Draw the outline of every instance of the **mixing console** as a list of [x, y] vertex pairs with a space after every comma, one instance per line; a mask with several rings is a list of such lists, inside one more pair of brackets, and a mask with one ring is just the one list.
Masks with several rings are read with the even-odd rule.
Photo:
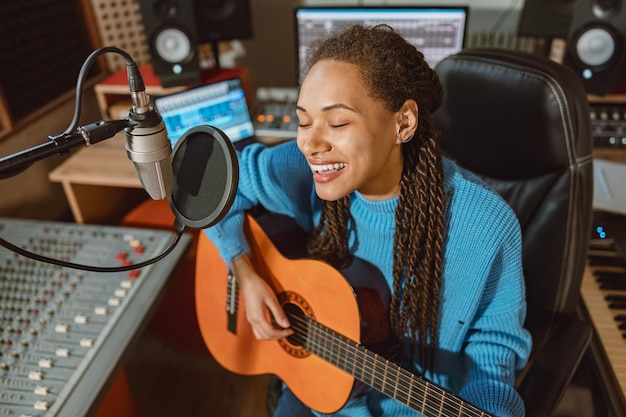
[[[0, 382], [0, 416], [83, 416], [93, 414], [106, 389], [122, 366], [123, 358], [132, 343], [141, 333], [173, 270], [186, 251], [190, 238], [185, 234], [175, 249], [161, 261], [138, 270], [112, 273], [96, 273], [56, 266], [27, 258], [0, 247]], [[75, 263], [101, 267], [116, 267], [146, 261], [165, 252], [175, 233], [154, 230], [0, 218], [0, 236], [15, 245], [34, 253]]]
[[257, 91], [257, 97], [258, 107], [254, 119], [255, 137], [263, 137], [289, 139], [296, 139], [298, 125], [299, 121], [295, 111], [298, 94], [298, 88], [261, 87]]
[[590, 115], [592, 123], [594, 146], [599, 147], [622, 148], [626, 148], [626, 103], [592, 103], [590, 105]]
[[299, 120], [295, 111], [295, 104], [283, 103], [264, 103], [261, 107], [254, 120], [255, 136], [260, 137], [273, 137], [287, 139], [295, 139], [297, 135], [297, 131]]

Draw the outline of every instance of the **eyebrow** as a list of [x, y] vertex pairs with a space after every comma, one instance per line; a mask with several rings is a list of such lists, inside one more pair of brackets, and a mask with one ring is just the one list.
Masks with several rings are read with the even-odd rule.
[[[354, 112], [356, 112], [356, 110], [344, 104], [338, 103], [339, 104], [335, 104], [327, 106], [322, 108], [322, 111], [325, 112], [332, 110], [339, 109], [343, 109], [348, 110]], [[297, 105], [296, 106], [296, 110], [300, 110], [304, 112], [307, 112], [307, 110], [301, 106]]]

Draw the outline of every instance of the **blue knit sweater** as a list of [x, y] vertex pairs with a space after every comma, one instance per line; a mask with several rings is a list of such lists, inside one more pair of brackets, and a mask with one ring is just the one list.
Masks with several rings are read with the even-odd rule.
[[[531, 349], [531, 336], [522, 326], [526, 314], [525, 293], [521, 260], [521, 234], [515, 215], [505, 202], [475, 177], [448, 159], [444, 159], [445, 191], [450, 197], [448, 209], [448, 228], [445, 240], [442, 297], [436, 358], [434, 371], [423, 373], [426, 378], [475, 405], [497, 416], [524, 416], [523, 402], [513, 387], [517, 371], [525, 365]], [[225, 261], [229, 262], [249, 250], [242, 231], [244, 210], [260, 204], [271, 211], [290, 216], [309, 232], [320, 218], [322, 203], [315, 193], [311, 172], [304, 158], [293, 141], [271, 148], [251, 144], [239, 153], [240, 177], [238, 193], [230, 212], [219, 224], [206, 230], [207, 235], [216, 245]], [[377, 266], [391, 286], [392, 282], [392, 250], [397, 198], [381, 201], [370, 201], [355, 191], [351, 196], [351, 212], [354, 222], [349, 241], [352, 254]], [[395, 417], [421, 415], [408, 407], [372, 389], [368, 394], [349, 401], [344, 408], [333, 415], [356, 417], [376, 416]], [[414, 372], [424, 372], [418, 363], [413, 363]]]

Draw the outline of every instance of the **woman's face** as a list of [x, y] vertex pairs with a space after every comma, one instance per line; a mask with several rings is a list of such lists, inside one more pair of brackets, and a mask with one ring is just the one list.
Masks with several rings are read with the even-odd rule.
[[297, 139], [298, 147], [306, 158], [312, 170], [318, 196], [325, 200], [336, 200], [357, 190], [365, 197], [372, 200], [381, 200], [393, 197], [399, 193], [402, 168], [401, 135], [404, 112], [389, 112], [383, 104], [370, 96], [361, 81], [359, 67], [354, 64], [333, 60], [323, 60], [313, 66], [303, 81], [296, 109], [299, 120]]

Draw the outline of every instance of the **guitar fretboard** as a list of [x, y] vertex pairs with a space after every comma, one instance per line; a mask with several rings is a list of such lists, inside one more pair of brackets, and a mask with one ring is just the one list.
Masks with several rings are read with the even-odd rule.
[[418, 375], [412, 373], [404, 368], [325, 326], [308, 316], [304, 317], [294, 315], [289, 317], [297, 339], [299, 339], [304, 349], [353, 376], [360, 381], [372, 387], [427, 417], [494, 417], [446, 390]]

